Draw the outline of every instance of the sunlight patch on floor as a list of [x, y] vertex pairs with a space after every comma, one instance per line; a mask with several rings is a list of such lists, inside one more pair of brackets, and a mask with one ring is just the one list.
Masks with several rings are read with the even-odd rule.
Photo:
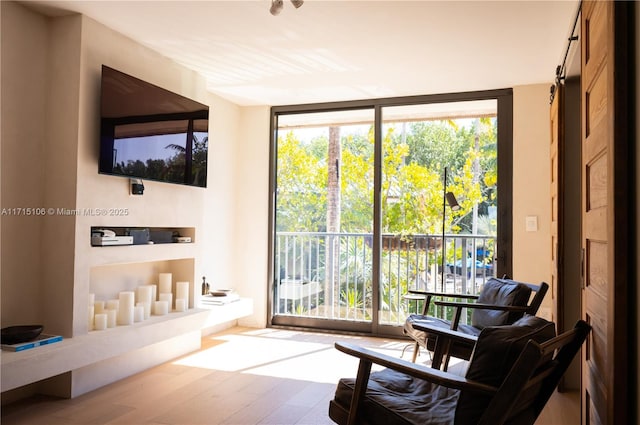
[[[366, 342], [366, 338], [355, 336], [345, 336], [323, 335], [327, 341], [322, 343], [306, 341], [308, 334], [295, 331], [269, 330], [255, 330], [236, 334], [224, 334], [211, 337], [217, 342], [212, 346], [174, 361], [173, 364], [177, 365], [223, 371], [244, 373], [288, 379], [301, 380], [323, 383], [336, 383], [339, 378], [354, 376], [357, 370], [358, 360], [335, 349], [333, 341], [340, 340], [360, 345], [398, 358], [406, 343], [392, 341], [382, 342], [377, 346]], [[318, 335], [312, 335], [317, 339]]]

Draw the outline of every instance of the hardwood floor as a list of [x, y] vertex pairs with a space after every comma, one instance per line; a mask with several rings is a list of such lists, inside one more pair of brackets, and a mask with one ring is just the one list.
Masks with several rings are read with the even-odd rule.
[[[333, 424], [327, 414], [329, 400], [333, 397], [336, 382], [340, 377], [354, 376], [357, 368], [356, 360], [333, 349], [334, 340], [348, 341], [399, 357], [408, 342], [389, 339], [302, 332], [290, 330], [233, 328], [222, 333], [203, 338], [202, 350], [130, 377], [71, 400], [39, 396], [2, 407], [1, 425], [83, 425], [114, 424], [127, 425], [266, 424]], [[568, 425], [579, 424], [579, 400], [577, 394], [555, 394], [536, 425]]]

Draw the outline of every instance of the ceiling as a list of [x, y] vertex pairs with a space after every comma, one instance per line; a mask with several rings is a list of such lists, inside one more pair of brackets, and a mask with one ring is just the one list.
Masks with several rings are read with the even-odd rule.
[[536, 83], [552, 83], [556, 66], [561, 64], [579, 1], [374, 1], [308, 0], [297, 10], [286, 0], [283, 11], [277, 16], [269, 14], [270, 0], [234, 0], [230, 1], [61, 1], [29, 2], [33, 5], [45, 4], [51, 14], [51, 7], [81, 13], [205, 76], [210, 91], [239, 105], [281, 105], [494, 89]]

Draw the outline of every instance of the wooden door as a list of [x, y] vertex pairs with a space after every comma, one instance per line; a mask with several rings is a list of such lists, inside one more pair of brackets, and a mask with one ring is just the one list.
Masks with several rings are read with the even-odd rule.
[[606, 424], [628, 424], [628, 323], [629, 319], [627, 303], [629, 279], [628, 244], [629, 221], [628, 204], [629, 134], [627, 130], [627, 79], [628, 65], [626, 61], [628, 47], [626, 16], [627, 2], [587, 1], [582, 3], [582, 70], [582, 233], [583, 269], [582, 314], [593, 328], [583, 352], [582, 422], [589, 425]]

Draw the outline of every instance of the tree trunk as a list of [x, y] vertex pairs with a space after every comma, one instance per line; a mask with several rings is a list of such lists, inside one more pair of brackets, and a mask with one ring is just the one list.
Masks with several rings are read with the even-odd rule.
[[339, 290], [339, 256], [340, 240], [338, 236], [331, 236], [340, 232], [341, 195], [340, 197], [341, 179], [340, 180], [341, 159], [340, 127], [333, 127], [329, 127], [328, 164], [327, 203], [327, 212], [326, 231], [329, 235], [327, 239], [326, 260], [325, 301], [327, 306], [335, 307], [339, 299], [334, 291]]

